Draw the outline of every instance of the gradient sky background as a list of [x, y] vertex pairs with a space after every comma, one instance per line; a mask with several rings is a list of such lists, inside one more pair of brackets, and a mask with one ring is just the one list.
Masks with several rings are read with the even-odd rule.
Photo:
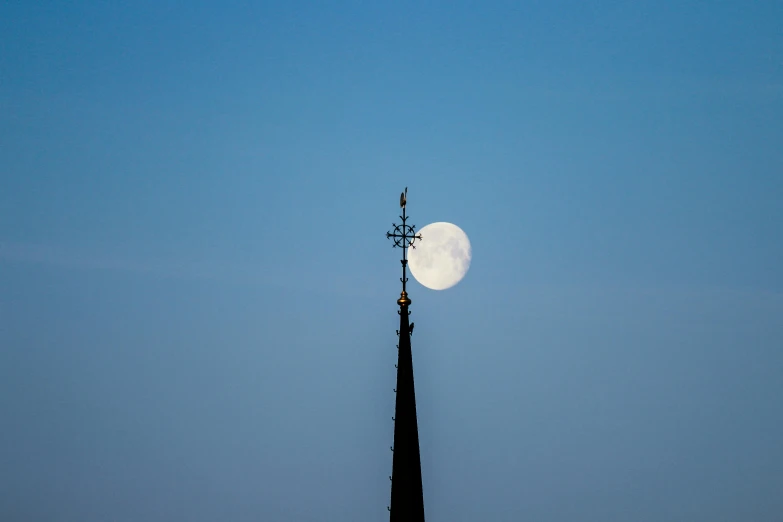
[[780, 1], [264, 2], [138, 0], [131, 2], [2, 2], [0, 16], [0, 520], [49, 522], [388, 521], [394, 405], [399, 254], [383, 236], [398, 215], [398, 195], [407, 184], [413, 224], [453, 221], [473, 240], [473, 264], [464, 282], [442, 293], [411, 284], [413, 340], [426, 512], [428, 521], [777, 522], [783, 515], [783, 41]]

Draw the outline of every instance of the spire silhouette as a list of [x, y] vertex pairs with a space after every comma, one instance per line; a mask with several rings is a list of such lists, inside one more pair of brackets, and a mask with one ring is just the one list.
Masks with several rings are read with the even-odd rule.
[[414, 242], [423, 238], [415, 233], [415, 226], [407, 225], [406, 207], [407, 203], [407, 187], [400, 197], [402, 225], [393, 224], [393, 232], [387, 232], [386, 237], [394, 240], [394, 246], [403, 248], [402, 265], [402, 291], [398, 300], [400, 320], [398, 352], [396, 398], [395, 414], [392, 418], [394, 425], [393, 463], [392, 467], [391, 484], [390, 522], [424, 522], [424, 508], [416, 407], [411, 344], [410, 340], [414, 324], [409, 322], [410, 312], [408, 308], [411, 303], [406, 291], [407, 275], [407, 248], [415, 248]]

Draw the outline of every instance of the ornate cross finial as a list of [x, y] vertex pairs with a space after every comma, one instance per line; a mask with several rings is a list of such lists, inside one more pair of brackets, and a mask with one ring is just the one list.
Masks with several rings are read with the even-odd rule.
[[417, 240], [422, 240], [421, 234], [415, 234], [415, 225], [407, 225], [406, 207], [407, 201], [407, 186], [400, 196], [400, 205], [402, 209], [402, 215], [398, 217], [402, 220], [402, 224], [398, 225], [393, 223], [393, 232], [386, 232], [387, 239], [394, 239], [393, 247], [399, 247], [403, 249], [403, 257], [401, 260], [403, 274], [401, 279], [402, 285], [402, 290], [400, 298], [396, 302], [401, 306], [408, 306], [411, 302], [407, 296], [406, 287], [407, 278], [406, 274], [407, 264], [407, 251], [408, 247], [416, 249], [414, 243]]

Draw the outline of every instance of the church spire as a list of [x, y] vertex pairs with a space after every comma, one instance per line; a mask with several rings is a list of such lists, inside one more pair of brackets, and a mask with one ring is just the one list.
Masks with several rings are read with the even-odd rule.
[[415, 226], [408, 225], [406, 212], [407, 198], [407, 187], [400, 197], [402, 225], [393, 224], [393, 232], [387, 232], [386, 237], [394, 240], [394, 246], [402, 248], [402, 291], [398, 300], [400, 320], [398, 352], [396, 400], [394, 423], [393, 468], [391, 478], [391, 487], [390, 522], [424, 522], [424, 507], [414, 383], [411, 344], [411, 338], [413, 323], [409, 323], [409, 312], [408, 308], [411, 303], [406, 291], [407, 275], [407, 247], [415, 248], [414, 242], [422, 240], [421, 234], [415, 234]]

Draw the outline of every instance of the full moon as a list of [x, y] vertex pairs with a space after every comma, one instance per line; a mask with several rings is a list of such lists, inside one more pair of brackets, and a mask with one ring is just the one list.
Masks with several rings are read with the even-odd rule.
[[416, 233], [421, 235], [423, 239], [414, 241], [415, 248], [408, 249], [409, 266], [412, 274], [418, 282], [429, 289], [438, 290], [447, 289], [455, 285], [465, 277], [471, 263], [472, 251], [469, 239], [462, 229], [453, 224], [445, 222], [435, 222], [424, 227]]

